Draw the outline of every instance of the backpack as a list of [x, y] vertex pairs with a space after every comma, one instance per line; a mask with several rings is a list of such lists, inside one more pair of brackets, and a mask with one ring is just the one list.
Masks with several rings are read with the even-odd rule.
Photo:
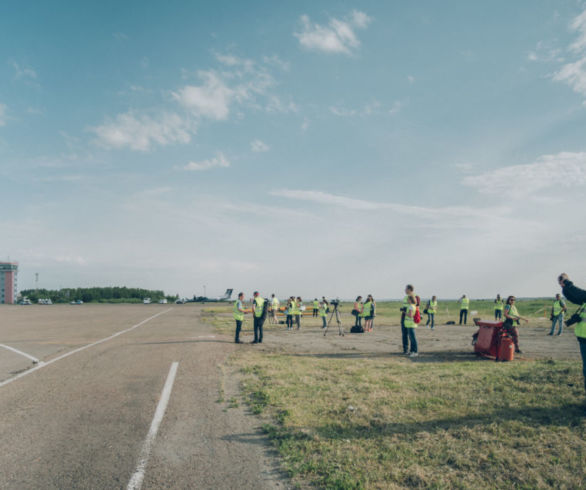
[[265, 298], [265, 301], [264, 301], [262, 313], [260, 318], [263, 320], [265, 320], [267, 316], [268, 312], [269, 301]]
[[419, 324], [421, 321], [421, 315], [419, 309], [419, 307], [416, 307], [416, 310], [414, 315], [413, 316], [413, 320], [415, 324]]

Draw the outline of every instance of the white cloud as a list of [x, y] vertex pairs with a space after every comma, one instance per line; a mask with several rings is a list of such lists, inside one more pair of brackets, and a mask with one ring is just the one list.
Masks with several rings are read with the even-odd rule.
[[37, 73], [32, 67], [18, 64], [17, 62], [13, 62], [12, 64], [15, 71], [15, 79], [26, 79], [33, 80], [37, 79]]
[[277, 55], [274, 55], [270, 56], [263, 56], [263, 62], [268, 65], [272, 65], [277, 67], [281, 69], [283, 71], [288, 72], [290, 69], [290, 63], [283, 60], [279, 57]]
[[172, 95], [182, 106], [191, 111], [195, 116], [205, 117], [217, 120], [224, 120], [228, 117], [230, 104], [235, 94], [233, 90], [226, 85], [214, 71], [202, 71], [198, 73], [204, 80], [204, 84], [200, 86], [193, 86], [189, 85], [184, 87]]
[[270, 148], [267, 144], [262, 141], [258, 139], [256, 139], [251, 142], [251, 150], [254, 152], [267, 152]]
[[128, 148], [139, 151], [147, 151], [155, 144], [163, 146], [173, 143], [188, 143], [195, 130], [195, 126], [177, 114], [171, 113], [166, 113], [156, 118], [146, 115], [138, 116], [130, 112], [119, 115], [112, 121], [90, 129], [97, 137], [97, 142], [107, 148]]
[[217, 167], [229, 167], [230, 163], [222, 152], [218, 152], [214, 158], [209, 159], [198, 162], [190, 162], [182, 168], [186, 170], [191, 171], [201, 171], [206, 170]]
[[552, 77], [556, 81], [561, 81], [566, 83], [577, 93], [586, 96], [586, 56], [575, 62], [566, 64]]
[[0, 103], [0, 127], [3, 126], [5, 126], [7, 118], [7, 106], [4, 104]]
[[571, 21], [570, 27], [573, 31], [577, 31], [578, 38], [570, 45], [570, 49], [575, 52], [583, 52], [586, 48], [586, 10], [585, 10]]
[[534, 163], [506, 167], [474, 176], [468, 176], [461, 180], [463, 184], [475, 188], [480, 192], [486, 194], [505, 194], [510, 197], [523, 197], [551, 187], [566, 187], [586, 185], [586, 153], [562, 152], [554, 155], [546, 155], [539, 157]]
[[508, 213], [508, 209], [503, 207], [481, 209], [463, 206], [449, 207], [437, 207], [431, 208], [388, 202], [384, 202], [370, 201], [342, 196], [321, 191], [311, 190], [279, 189], [268, 192], [269, 194], [275, 196], [327, 205], [357, 211], [369, 211], [386, 210], [397, 213], [431, 219], [442, 215], [460, 218], [465, 217], [486, 217], [493, 216], [495, 213], [500, 215]]
[[580, 56], [578, 60], [563, 65], [560, 70], [553, 75], [553, 80], [563, 82], [570, 86], [576, 93], [586, 96], [586, 9], [582, 13], [573, 19], [570, 25], [570, 29], [577, 32], [577, 37], [573, 43], [569, 47], [570, 51]]
[[355, 33], [355, 29], [362, 29], [366, 28], [372, 19], [364, 13], [359, 11], [353, 11], [347, 19], [343, 20], [332, 18], [327, 25], [321, 25], [316, 23], [312, 23], [308, 15], [302, 15], [300, 19], [301, 23], [301, 31], [294, 33], [302, 46], [308, 49], [329, 53], [335, 53], [350, 54], [361, 45]]

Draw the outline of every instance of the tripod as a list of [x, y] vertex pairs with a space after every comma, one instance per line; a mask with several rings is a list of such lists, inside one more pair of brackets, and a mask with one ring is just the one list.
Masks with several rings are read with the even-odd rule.
[[328, 328], [331, 323], [334, 316], [335, 314], [336, 321], [338, 326], [339, 334], [340, 336], [344, 336], [340, 314], [338, 307], [338, 303], [336, 302], [337, 303], [333, 303], [333, 310], [331, 313], [329, 320], [325, 329], [324, 330], [324, 336], [326, 336]]

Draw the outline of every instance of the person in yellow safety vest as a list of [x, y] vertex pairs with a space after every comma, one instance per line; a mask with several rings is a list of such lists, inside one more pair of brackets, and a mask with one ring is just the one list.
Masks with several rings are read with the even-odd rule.
[[316, 297], [313, 301], [313, 308], [312, 317], [318, 317], [319, 315], [319, 301]]
[[374, 305], [374, 301], [371, 295], [368, 295], [366, 301], [363, 305], [361, 315], [363, 319], [364, 317], [364, 322], [363, 327], [365, 332], [369, 332], [372, 331], [372, 324], [374, 316], [373, 313]]
[[418, 348], [417, 339], [415, 333], [415, 329], [419, 326], [415, 323], [414, 318], [416, 311], [416, 300], [414, 296], [407, 296], [407, 309], [405, 313], [404, 326], [407, 331], [410, 344], [410, 357], [418, 357]]
[[243, 305], [244, 298], [244, 294], [245, 293], [241, 292], [238, 294], [238, 298], [235, 302], [233, 306], [233, 316], [235, 320], [236, 324], [235, 339], [235, 343], [244, 343], [240, 339], [240, 334], [246, 311]]
[[509, 296], [507, 300], [505, 305], [504, 312], [505, 320], [503, 324], [503, 330], [507, 333], [512, 337], [515, 348], [515, 353], [522, 353], [519, 347], [519, 339], [518, 330], [515, 324], [517, 324], [522, 320], [528, 323], [528, 319], [519, 315], [518, 311], [515, 305], [517, 299], [513, 296]]
[[559, 323], [558, 336], [562, 334], [563, 330], [563, 326], [564, 314], [566, 310], [566, 306], [565, 303], [562, 299], [560, 294], [556, 294], [555, 300], [553, 304], [551, 314], [552, 326], [549, 334], [547, 335], [553, 336], [555, 331], [556, 323]]
[[459, 325], [463, 325], [462, 324], [463, 321], [465, 326], [467, 322], [467, 318], [469, 307], [469, 298], [467, 298], [465, 294], [460, 298], [459, 302], [460, 304], [460, 310]]
[[265, 318], [263, 316], [263, 311], [264, 307], [265, 299], [261, 297], [257, 290], [253, 295], [253, 302], [252, 306], [254, 325], [254, 337], [253, 344], [262, 343], [263, 339], [263, 326]]
[[428, 326], [433, 330], [434, 330], [435, 322], [435, 315], [437, 311], [437, 299], [435, 295], [429, 300], [427, 307], [427, 313], [428, 317], [427, 319], [426, 326]]
[[327, 326], [326, 317], [327, 316], [326, 305], [322, 302], [318, 302], [318, 305], [319, 315], [322, 319], [322, 327], [324, 330]]
[[[403, 353], [408, 355], [409, 343], [409, 330], [405, 326], [405, 322], [407, 311], [409, 307], [409, 297], [416, 298], [413, 285], [408, 284], [405, 289], [405, 293], [406, 295], [403, 300], [402, 306], [400, 310], [402, 314], [401, 315], [401, 327], [402, 339]], [[415, 298], [415, 304], [417, 304], [417, 300]]]
[[504, 302], [499, 293], [497, 296], [494, 302], [495, 304], [494, 318], [497, 320], [502, 319], [502, 315], [504, 307]]
[[294, 304], [295, 305], [294, 314], [295, 321], [297, 328], [297, 330], [299, 330], [301, 326], [301, 322], [302, 310], [303, 312], [302, 306], [303, 306], [301, 297], [297, 297], [297, 298]]
[[584, 387], [586, 391], [586, 291], [574, 285], [566, 273], [562, 273], [558, 278], [558, 282], [562, 288], [563, 296], [569, 301], [581, 307], [578, 310], [566, 323], [567, 327], [575, 324], [574, 331], [579, 343], [581, 356], [583, 365]]
[[280, 304], [280, 302], [278, 298], [276, 298], [274, 292], [271, 297], [271, 304], [272, 320], [274, 324], [278, 324], [277, 314], [279, 310]]

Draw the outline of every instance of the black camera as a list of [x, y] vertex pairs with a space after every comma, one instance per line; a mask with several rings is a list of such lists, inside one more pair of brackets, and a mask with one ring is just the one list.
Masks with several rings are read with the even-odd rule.
[[339, 298], [334, 300], [330, 300], [330, 305], [335, 306], [339, 306], [340, 302]]
[[569, 327], [581, 321], [581, 315], [577, 313], [574, 313], [569, 319], [565, 321], [566, 326]]

